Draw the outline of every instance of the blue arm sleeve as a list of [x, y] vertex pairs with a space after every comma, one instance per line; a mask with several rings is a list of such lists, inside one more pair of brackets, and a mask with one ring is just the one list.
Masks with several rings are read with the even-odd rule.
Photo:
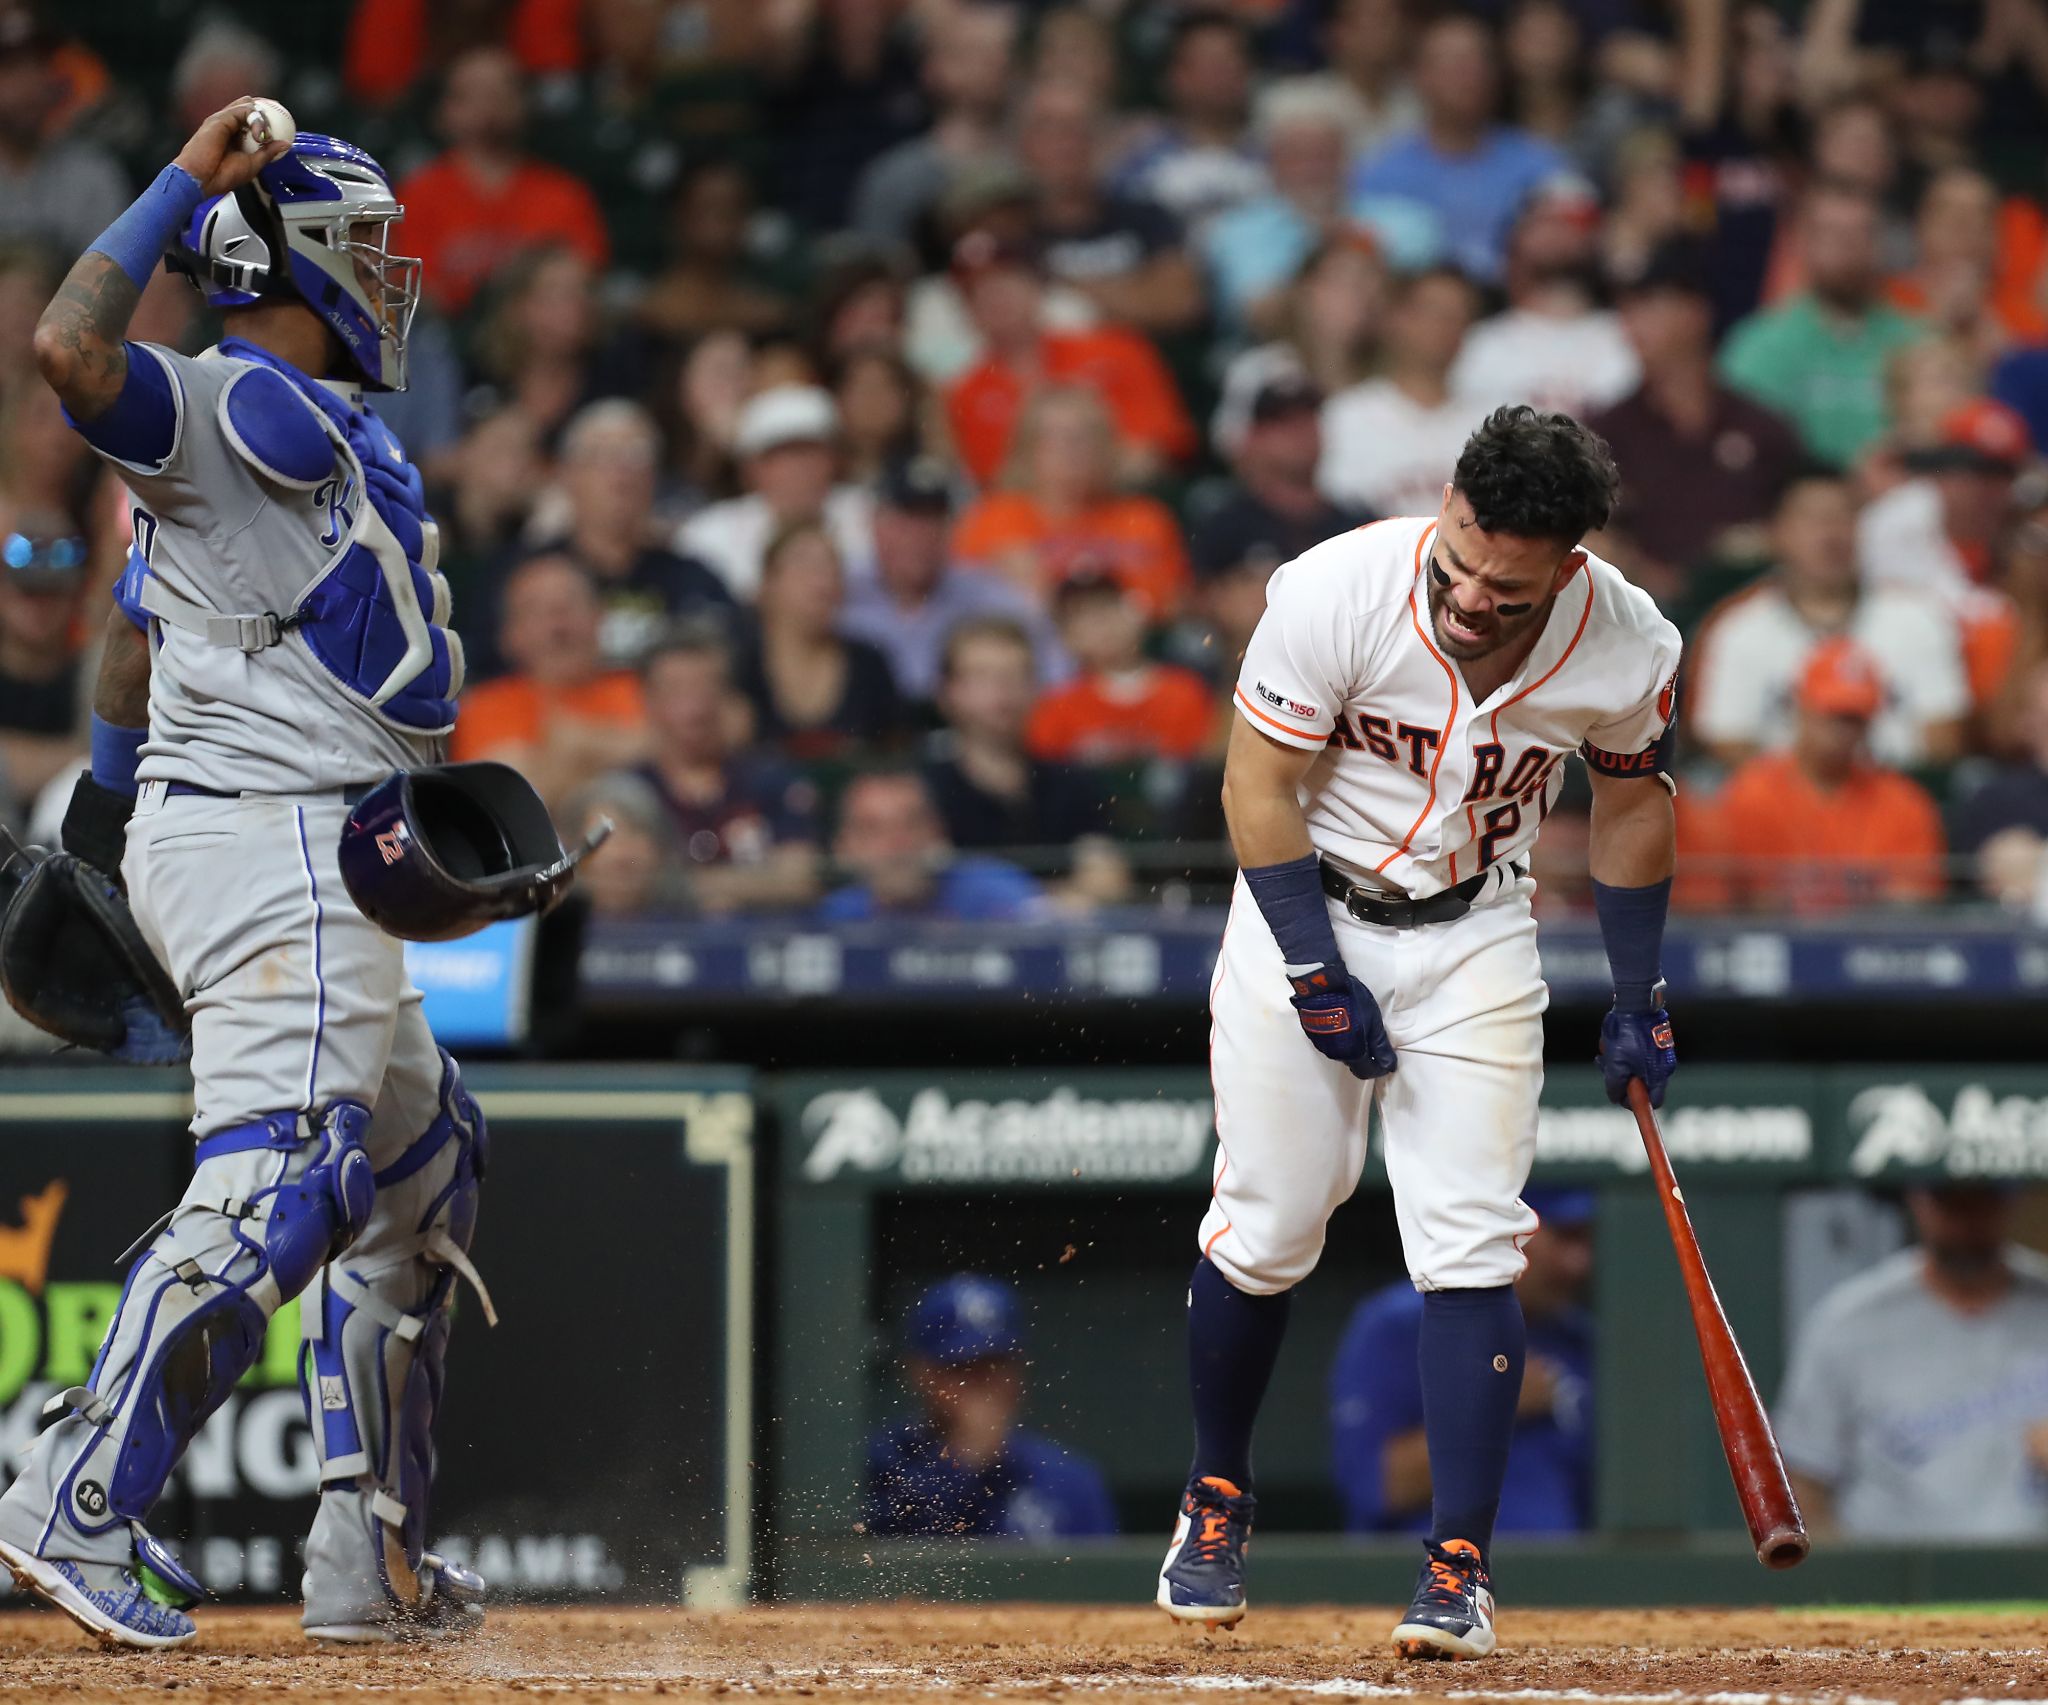
[[121, 461], [156, 470], [171, 456], [176, 447], [179, 423], [178, 401], [173, 380], [164, 363], [143, 345], [124, 343], [128, 366], [122, 390], [110, 407], [89, 421], [80, 422], [65, 409], [65, 419], [94, 448]]
[[1280, 948], [1290, 975], [1328, 966], [1340, 966], [1342, 962], [1321, 885], [1319, 861], [1313, 854], [1292, 861], [1243, 871], [1247, 885]]
[[126, 728], [107, 723], [95, 711], [90, 719], [91, 775], [104, 788], [133, 797], [138, 793], [137, 772], [141, 748], [147, 737], [147, 730]]
[[1613, 887], [1594, 879], [1592, 886], [1596, 910], [1615, 985], [1616, 1009], [1625, 1012], [1647, 1012], [1653, 1005], [1655, 988], [1661, 977], [1661, 947], [1667, 919], [1672, 882], [1669, 878], [1658, 883], [1634, 888]]

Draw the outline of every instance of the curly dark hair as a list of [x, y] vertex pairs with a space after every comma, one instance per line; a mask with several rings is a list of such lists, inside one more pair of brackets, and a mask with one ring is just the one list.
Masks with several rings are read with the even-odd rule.
[[1467, 440], [1456, 464], [1452, 484], [1472, 505], [1478, 527], [1523, 538], [1557, 540], [1569, 548], [1608, 523], [1617, 502], [1620, 476], [1606, 442], [1567, 414], [1541, 412], [1527, 405], [1509, 405], [1496, 409]]

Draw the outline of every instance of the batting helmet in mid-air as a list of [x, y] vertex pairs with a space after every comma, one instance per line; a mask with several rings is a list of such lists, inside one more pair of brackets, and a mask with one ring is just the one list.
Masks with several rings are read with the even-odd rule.
[[361, 912], [389, 934], [408, 940], [441, 941], [471, 934], [496, 920], [548, 912], [572, 886], [576, 867], [608, 834], [612, 825], [604, 820], [574, 853], [565, 852], [544, 804], [525, 778], [503, 763], [473, 762], [398, 772], [371, 790], [352, 809], [340, 837], [339, 864], [345, 887]]

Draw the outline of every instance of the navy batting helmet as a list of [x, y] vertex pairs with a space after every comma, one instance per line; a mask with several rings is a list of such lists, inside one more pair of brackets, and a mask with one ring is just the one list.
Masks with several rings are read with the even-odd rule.
[[344, 885], [362, 913], [390, 935], [409, 940], [438, 941], [466, 936], [497, 920], [547, 912], [567, 893], [580, 860], [610, 833], [604, 821], [574, 854], [565, 853], [543, 802], [522, 775], [501, 763], [475, 762], [397, 772], [366, 794], [351, 811], [340, 836], [339, 863]]

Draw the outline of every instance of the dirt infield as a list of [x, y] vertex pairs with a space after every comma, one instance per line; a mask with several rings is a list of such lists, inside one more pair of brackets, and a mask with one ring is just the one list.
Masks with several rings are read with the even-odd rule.
[[159, 1655], [104, 1655], [54, 1614], [0, 1613], [0, 1697], [89, 1705], [173, 1690], [183, 1705], [276, 1698], [337, 1704], [363, 1696], [461, 1702], [540, 1696], [751, 1694], [775, 1698], [848, 1696], [928, 1705], [935, 1695], [1046, 1699], [1073, 1694], [1181, 1704], [1196, 1695], [1253, 1692], [1272, 1698], [1397, 1698], [1726, 1705], [1961, 1701], [2048, 1702], [2048, 1610], [1927, 1613], [1675, 1611], [1510, 1614], [1501, 1625], [1505, 1651], [1487, 1662], [1452, 1667], [1402, 1664], [1382, 1655], [1390, 1611], [1292, 1609], [1257, 1613], [1236, 1636], [1181, 1631], [1145, 1611], [1036, 1606], [946, 1607], [870, 1605], [691, 1615], [670, 1611], [518, 1611], [498, 1616], [489, 1630], [459, 1649], [360, 1652], [308, 1649], [288, 1612], [210, 1610], [194, 1647]]

